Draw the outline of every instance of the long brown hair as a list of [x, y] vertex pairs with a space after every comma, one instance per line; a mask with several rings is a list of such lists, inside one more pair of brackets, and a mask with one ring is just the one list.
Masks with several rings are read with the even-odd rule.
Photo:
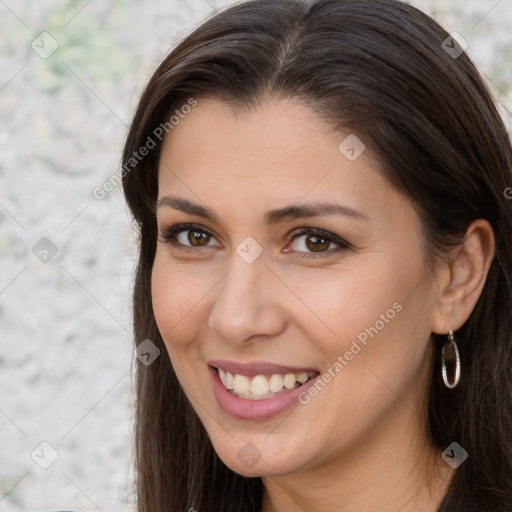
[[[154, 205], [158, 192], [157, 172], [162, 134], [172, 136], [172, 114], [186, 111], [183, 106], [207, 97], [216, 97], [239, 109], [249, 108], [266, 96], [298, 99], [335, 127], [346, 127], [359, 136], [379, 159], [382, 174], [395, 188], [410, 199], [421, 219], [428, 261], [434, 265], [448, 249], [461, 242], [470, 222], [479, 218], [487, 219], [495, 230], [496, 252], [483, 291], [471, 316], [457, 333], [463, 371], [458, 388], [447, 390], [440, 376], [440, 344], [445, 338], [432, 333], [431, 341], [438, 349], [431, 363], [432, 379], [428, 394], [428, 436], [441, 451], [455, 440], [470, 454], [467, 460], [458, 467], [439, 512], [459, 512], [473, 510], [512, 510], [512, 282], [512, 203], [505, 192], [512, 184], [512, 150], [509, 136], [483, 80], [466, 54], [449, 50], [458, 46], [436, 22], [414, 7], [395, 0], [251, 0], [233, 6], [206, 20], [168, 55], [149, 80], [136, 111], [123, 152], [123, 190], [139, 231], [140, 252], [133, 297], [135, 344], [149, 338], [163, 353], [151, 366], [137, 362], [136, 457], [137, 492], [139, 512], [183, 511], [193, 507], [200, 512], [261, 512], [262, 479], [242, 477], [229, 469], [217, 456], [206, 433], [178, 381], [157, 328], [151, 302], [151, 274], [156, 248], [157, 232]], [[143, 158], [138, 153], [143, 146], [149, 149]]]

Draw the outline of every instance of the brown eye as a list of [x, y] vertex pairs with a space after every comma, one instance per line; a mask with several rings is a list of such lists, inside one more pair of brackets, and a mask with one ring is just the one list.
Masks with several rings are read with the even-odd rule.
[[322, 252], [328, 249], [331, 242], [325, 238], [314, 235], [310, 235], [306, 237], [306, 244], [307, 248], [314, 252]]
[[191, 246], [203, 246], [207, 245], [210, 237], [211, 236], [207, 233], [199, 231], [194, 231], [190, 230], [183, 233], [188, 233], [187, 238]]
[[163, 242], [168, 242], [178, 248], [187, 249], [216, 246], [221, 246], [215, 239], [213, 235], [206, 230], [192, 224], [181, 224], [170, 227], [160, 235]]
[[291, 243], [293, 251], [299, 253], [303, 257], [310, 257], [327, 255], [350, 248], [350, 244], [345, 241], [336, 235], [316, 228], [303, 228], [293, 236]]
[[292, 243], [295, 245], [294, 250], [300, 252], [313, 252], [318, 253], [327, 252], [330, 248], [330, 246], [335, 243], [327, 237], [318, 235], [318, 234], [311, 233], [309, 234], [302, 234], [295, 237]]

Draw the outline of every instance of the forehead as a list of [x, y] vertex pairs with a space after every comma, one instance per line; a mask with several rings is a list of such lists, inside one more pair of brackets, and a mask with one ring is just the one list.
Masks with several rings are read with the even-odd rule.
[[347, 158], [346, 147], [355, 141], [353, 133], [336, 131], [309, 108], [293, 100], [268, 100], [244, 113], [236, 113], [228, 104], [212, 99], [201, 100], [165, 137], [159, 165], [159, 197], [171, 194], [221, 208], [230, 204], [242, 215], [246, 212], [268, 211], [282, 204], [318, 201], [335, 201], [361, 211], [363, 203], [376, 214], [380, 206], [393, 208], [393, 196], [400, 201], [398, 195], [381, 175], [367, 150], [361, 151], [361, 146], [354, 146], [357, 158]]
[[[246, 177], [256, 176], [261, 180], [268, 170], [270, 179], [279, 179], [281, 174], [297, 180], [301, 175], [326, 174], [334, 165], [347, 167], [360, 174], [365, 167], [372, 167], [370, 158], [364, 153], [358, 158], [350, 162], [338, 147], [350, 134], [335, 131], [309, 108], [293, 100], [283, 100], [269, 99], [245, 112], [237, 113], [227, 104], [215, 99], [201, 99], [189, 113], [183, 116], [164, 139], [159, 170], [166, 179], [165, 167], [186, 172], [190, 177], [198, 173], [206, 180], [209, 176], [231, 178], [235, 175]], [[221, 177], [214, 174], [221, 166], [222, 172]]]

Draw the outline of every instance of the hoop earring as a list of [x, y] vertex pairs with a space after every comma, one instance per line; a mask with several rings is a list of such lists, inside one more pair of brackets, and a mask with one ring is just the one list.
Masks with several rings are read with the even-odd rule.
[[[444, 383], [447, 388], [452, 389], [456, 387], [459, 381], [460, 377], [460, 369], [461, 371], [460, 358], [458, 348], [454, 336], [453, 332], [450, 328], [450, 332], [448, 334], [448, 341], [443, 345], [442, 350], [442, 375]], [[448, 379], [446, 366], [445, 353], [446, 346], [448, 343], [452, 345], [454, 349], [456, 358], [456, 362], [455, 375], [453, 383], [449, 383]]]

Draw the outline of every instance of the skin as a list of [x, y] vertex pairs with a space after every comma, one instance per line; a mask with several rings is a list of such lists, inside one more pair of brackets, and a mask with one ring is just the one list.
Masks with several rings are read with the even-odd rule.
[[[159, 170], [159, 199], [176, 195], [212, 209], [221, 221], [205, 219], [162, 204], [156, 211], [160, 235], [173, 225], [187, 222], [198, 224], [213, 235], [198, 245], [189, 230], [178, 236], [181, 248], [159, 237], [152, 278], [152, 297], [155, 317], [178, 377], [220, 457], [232, 470], [247, 476], [262, 476], [265, 488], [263, 511], [435, 511], [443, 497], [453, 472], [426, 438], [425, 396], [429, 381], [428, 367], [432, 353], [431, 332], [445, 334], [466, 322], [482, 290], [495, 249], [492, 229], [486, 221], [478, 220], [469, 225], [466, 240], [434, 274], [425, 267], [419, 220], [411, 204], [382, 178], [368, 149], [352, 162], [337, 147], [349, 133], [336, 132], [307, 107], [290, 100], [267, 98], [258, 106], [238, 116], [226, 103], [204, 98], [164, 139]], [[374, 324], [397, 302], [402, 308], [306, 406], [298, 403], [278, 417], [257, 421], [235, 419], [224, 413], [214, 398], [205, 361], [223, 358], [247, 363], [263, 361], [327, 371], [350, 347], [357, 335]], [[270, 209], [319, 201], [336, 202], [362, 212], [367, 220], [337, 214], [283, 221], [268, 228], [263, 215]], [[322, 240], [315, 251], [315, 234], [292, 236], [300, 227], [319, 228], [343, 238], [351, 247], [343, 249]], [[251, 264], [241, 258], [235, 249], [250, 235], [264, 250]], [[236, 454], [251, 442], [260, 460], [250, 467]]]

